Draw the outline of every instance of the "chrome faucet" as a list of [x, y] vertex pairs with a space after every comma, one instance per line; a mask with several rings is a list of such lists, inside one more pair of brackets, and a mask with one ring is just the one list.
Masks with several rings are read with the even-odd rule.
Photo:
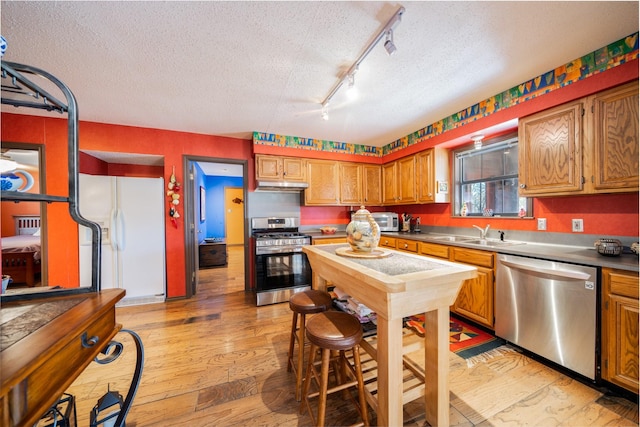
[[489, 230], [490, 226], [488, 223], [484, 229], [479, 226], [475, 225], [472, 226], [480, 231], [481, 233], [481, 238], [482, 240], [486, 239], [486, 236]]

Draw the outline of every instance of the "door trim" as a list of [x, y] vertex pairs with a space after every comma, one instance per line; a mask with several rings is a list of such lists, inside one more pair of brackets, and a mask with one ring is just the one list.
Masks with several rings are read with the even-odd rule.
[[243, 191], [243, 196], [245, 203], [243, 203], [244, 222], [243, 226], [244, 230], [244, 259], [245, 291], [250, 290], [250, 285], [249, 268], [250, 262], [249, 239], [248, 208], [248, 160], [208, 157], [187, 155], [183, 155], [183, 178], [182, 182], [188, 183], [188, 188], [184, 189], [183, 194], [185, 198], [184, 203], [184, 212], [183, 216], [185, 223], [184, 229], [185, 249], [185, 273], [186, 297], [190, 298], [195, 295], [194, 288], [194, 282], [197, 276], [197, 260], [196, 241], [194, 233], [196, 226], [194, 220], [197, 204], [194, 199], [195, 189], [194, 177], [189, 176], [193, 163], [200, 162], [217, 163], [242, 165]]

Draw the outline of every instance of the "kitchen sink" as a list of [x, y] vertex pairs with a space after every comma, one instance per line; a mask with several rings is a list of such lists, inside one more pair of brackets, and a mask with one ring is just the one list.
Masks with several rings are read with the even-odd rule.
[[494, 239], [473, 239], [471, 240], [466, 240], [465, 243], [474, 244], [490, 247], [508, 246], [515, 245], [521, 245], [526, 244], [525, 242], [509, 241], [505, 241]]
[[428, 237], [432, 239], [444, 241], [455, 242], [467, 242], [476, 238], [467, 236], [449, 235], [429, 235]]

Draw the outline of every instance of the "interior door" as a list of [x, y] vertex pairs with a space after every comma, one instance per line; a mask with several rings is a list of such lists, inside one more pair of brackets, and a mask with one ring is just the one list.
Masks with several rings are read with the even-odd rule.
[[225, 207], [225, 233], [227, 245], [244, 245], [244, 197], [243, 188], [231, 187], [226, 187], [224, 191]]

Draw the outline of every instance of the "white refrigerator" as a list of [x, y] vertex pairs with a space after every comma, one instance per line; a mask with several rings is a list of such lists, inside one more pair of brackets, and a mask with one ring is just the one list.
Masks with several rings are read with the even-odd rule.
[[[101, 289], [121, 288], [126, 290], [126, 295], [120, 305], [140, 304], [164, 301], [166, 293], [165, 242], [165, 224], [164, 220], [165, 202], [164, 178], [141, 178], [104, 176], [79, 174], [79, 209], [82, 216], [100, 224], [102, 228], [102, 260]], [[79, 226], [79, 238], [80, 278], [81, 286], [90, 286], [92, 269], [91, 254], [91, 230], [83, 226]]]

